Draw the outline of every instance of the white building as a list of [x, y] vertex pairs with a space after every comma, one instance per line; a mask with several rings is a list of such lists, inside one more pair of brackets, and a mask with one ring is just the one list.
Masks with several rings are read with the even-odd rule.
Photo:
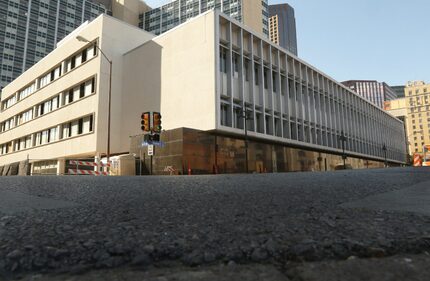
[[[113, 62], [111, 137], [111, 150], [117, 153], [128, 151], [128, 137], [132, 132], [131, 124], [122, 113], [129, 110], [127, 101], [132, 104], [135, 92], [122, 92], [123, 63], [122, 54], [150, 40], [153, 35], [106, 15], [101, 15], [95, 20], [66, 37], [56, 49], [4, 88], [1, 99], [0, 128], [0, 165], [21, 161], [28, 158], [34, 163], [33, 168], [37, 168], [38, 164], [57, 168], [59, 173], [63, 173], [65, 157], [74, 158], [85, 158], [98, 156], [107, 150], [107, 139], [109, 63], [95, 47], [96, 43]], [[79, 35], [87, 39], [92, 43], [82, 43], [75, 38]]]
[[[130, 151], [129, 137], [140, 133], [140, 113], [147, 111], [160, 111], [163, 116], [163, 128], [167, 131], [185, 127], [220, 136], [228, 136], [232, 142], [242, 140], [244, 123], [239, 110], [246, 108], [253, 117], [246, 124], [253, 142], [276, 147], [261, 154], [270, 154], [263, 164], [268, 171], [283, 171], [287, 169], [275, 163], [288, 160], [286, 149], [294, 147], [312, 153], [337, 156], [332, 161], [337, 162], [342, 152], [341, 132], [346, 135], [345, 152], [351, 158], [377, 162], [404, 163], [406, 155], [403, 123], [364, 99], [323, 73], [238, 22], [216, 11], [209, 11], [157, 37], [104, 15], [74, 33], [48, 56], [6, 87], [3, 94], [0, 121], [7, 128], [0, 135], [1, 152], [0, 166], [29, 158], [35, 168], [39, 162], [50, 159], [60, 173], [64, 172], [63, 159], [100, 157], [106, 153], [107, 127], [108, 63], [93, 46], [95, 42], [113, 61], [111, 148], [112, 155]], [[253, 168], [260, 163], [258, 159], [250, 151], [249, 159]], [[74, 39], [79, 34], [94, 43], [86, 44]], [[215, 143], [215, 165], [218, 151]], [[169, 154], [167, 150], [163, 152], [168, 160]]]

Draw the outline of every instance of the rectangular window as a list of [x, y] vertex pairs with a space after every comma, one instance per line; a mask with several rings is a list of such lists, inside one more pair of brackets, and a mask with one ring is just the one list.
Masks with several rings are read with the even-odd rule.
[[82, 64], [83, 63], [87, 60], [87, 50], [84, 50], [82, 53], [82, 58], [81, 56], [82, 60]]
[[89, 118], [89, 132], [92, 132], [93, 130], [93, 118], [92, 114]]
[[71, 69], [74, 69], [76, 65], [76, 56], [73, 56], [71, 59]]
[[264, 77], [263, 75], [264, 81], [264, 89], [268, 89], [268, 75], [267, 71], [268, 72], [266, 68], [264, 68], [264, 74], [263, 72]]
[[257, 64], [254, 67], [254, 77], [255, 85], [259, 85], [259, 68]]
[[82, 118], [78, 120], [78, 133], [77, 131], [78, 135], [79, 135], [83, 133], [83, 118]]
[[71, 89], [69, 90], [68, 99], [68, 103], [72, 103], [73, 101], [73, 89]]
[[83, 98], [85, 95], [85, 83], [83, 83], [80, 85], [79, 94], [79, 98]]
[[91, 93], [94, 93], [95, 91], [95, 78], [93, 77], [91, 81]]

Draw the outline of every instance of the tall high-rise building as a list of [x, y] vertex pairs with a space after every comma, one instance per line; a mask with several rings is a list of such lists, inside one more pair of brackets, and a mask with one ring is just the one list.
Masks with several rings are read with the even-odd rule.
[[410, 153], [423, 153], [423, 146], [430, 144], [430, 85], [422, 81], [415, 81], [413, 82], [408, 82], [405, 89], [405, 95], [407, 111], [407, 124], [410, 147]]
[[380, 82], [373, 80], [349, 80], [341, 83], [347, 87], [354, 91], [361, 96], [379, 107], [383, 109], [386, 101], [392, 100], [397, 98], [397, 96], [393, 89], [384, 82]]
[[139, 26], [147, 31], [157, 35], [161, 34], [190, 19], [210, 10], [217, 9], [229, 16], [243, 23], [255, 31], [269, 36], [268, 23], [268, 0], [182, 0], [175, 0], [164, 5], [141, 14]]
[[26, 0], [0, 0], [0, 90], [9, 83], [44, 57], [54, 49], [59, 41], [86, 21], [91, 20], [103, 13], [113, 14], [113, 16], [124, 20], [132, 24], [138, 25], [138, 13], [144, 11], [145, 4], [139, 0], [44, 0], [37, 1]]
[[275, 43], [279, 45], [297, 56], [298, 54], [297, 42], [296, 25], [295, 14], [294, 10], [290, 5], [286, 4], [280, 4], [276, 5], [269, 5], [269, 31], [270, 39]]
[[84, 22], [92, 19], [100, 14], [108, 11], [104, 4], [93, 1], [79, 0], [73, 1], [59, 0], [41, 1], [19, 0], [0, 0], [0, 52], [2, 55], [0, 57], [0, 87], [2, 88], [41, 59], [55, 48], [56, 43]]

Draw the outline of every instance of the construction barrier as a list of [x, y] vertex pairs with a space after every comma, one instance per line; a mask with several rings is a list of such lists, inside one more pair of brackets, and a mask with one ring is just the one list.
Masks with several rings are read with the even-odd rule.
[[422, 159], [421, 155], [418, 154], [414, 154], [413, 161], [413, 166], [416, 167], [421, 167], [422, 165]]
[[81, 161], [71, 160], [68, 162], [72, 165], [89, 166], [94, 167], [98, 166], [105, 167], [109, 167], [111, 166], [110, 163], [107, 163], [105, 164], [101, 162], [99, 163], [93, 162]]
[[97, 163], [98, 162], [82, 161], [74, 160], [70, 160], [69, 163], [71, 165], [76, 165], [76, 169], [69, 168], [68, 170], [68, 174], [71, 175], [87, 175], [104, 176], [108, 176], [109, 172], [105, 171], [101, 172], [102, 171], [97, 171], [86, 169], [79, 169], [79, 166], [90, 167], [111, 167], [110, 163], [105, 164], [101, 162]]
[[101, 172], [88, 170], [74, 169], [68, 169], [69, 176], [70, 175], [90, 175], [103, 176], [107, 176], [110, 174], [107, 172]]

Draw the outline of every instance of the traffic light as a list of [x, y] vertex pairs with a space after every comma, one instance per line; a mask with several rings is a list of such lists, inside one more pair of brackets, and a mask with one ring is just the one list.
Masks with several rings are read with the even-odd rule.
[[161, 132], [162, 128], [161, 123], [161, 117], [162, 117], [160, 113], [158, 112], [154, 112], [153, 115], [153, 131], [156, 132]]
[[142, 113], [141, 118], [141, 127], [142, 131], [149, 132], [150, 130], [150, 112], [144, 112], [146, 113]]

